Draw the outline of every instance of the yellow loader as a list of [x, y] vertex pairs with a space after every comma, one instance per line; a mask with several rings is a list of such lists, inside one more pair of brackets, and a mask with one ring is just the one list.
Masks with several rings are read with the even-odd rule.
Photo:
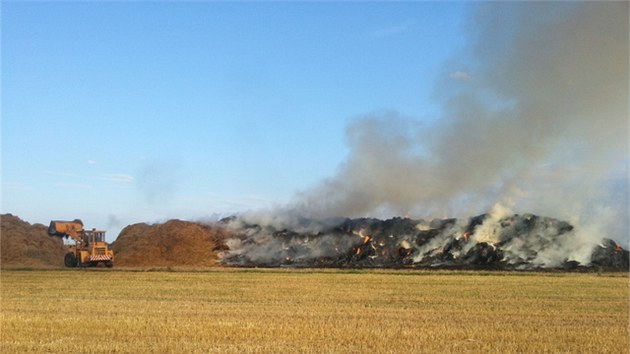
[[73, 221], [61, 221], [55, 220], [51, 221], [48, 231], [50, 236], [65, 238], [70, 238], [75, 242], [68, 245], [68, 251], [64, 258], [64, 263], [66, 267], [78, 267], [97, 266], [100, 262], [109, 268], [113, 267], [114, 254], [105, 241], [105, 231], [95, 230], [97, 229], [88, 230], [84, 230], [82, 220], [76, 219]]

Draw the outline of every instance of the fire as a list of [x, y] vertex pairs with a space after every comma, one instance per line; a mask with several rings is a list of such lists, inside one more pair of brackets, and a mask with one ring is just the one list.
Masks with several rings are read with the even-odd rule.
[[622, 247], [620, 245], [616, 245], [615, 248], [615, 253], [621, 253], [622, 251]]
[[367, 235], [364, 234], [364, 230], [362, 228], [357, 234], [355, 231], [355, 234], [362, 238], [362, 245], [367, 244], [372, 238], [371, 236]]
[[469, 231], [467, 231], [462, 234], [462, 238], [464, 241], [468, 241], [470, 237], [470, 235], [471, 235]]
[[354, 249], [354, 255], [357, 256], [361, 255], [363, 251], [361, 247], [369, 243], [372, 239], [372, 237], [364, 234], [364, 230], [363, 229], [356, 233], [361, 239], [361, 243]]

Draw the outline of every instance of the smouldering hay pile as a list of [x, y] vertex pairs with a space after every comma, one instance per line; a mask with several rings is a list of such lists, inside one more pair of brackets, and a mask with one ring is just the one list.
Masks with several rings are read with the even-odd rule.
[[625, 353], [628, 349], [628, 276], [621, 274], [593, 274], [489, 273], [429, 271], [303, 271], [222, 269], [203, 272], [153, 272], [86, 270], [80, 271], [5, 271], [1, 273], [2, 299], [0, 351], [5, 353], [28, 352], [94, 352], [213, 353], [429, 353], [493, 352], [502, 353]]
[[[524, 270], [541, 269], [628, 271], [630, 253], [612, 240], [584, 242], [569, 223], [550, 218], [528, 214], [497, 218], [488, 213], [466, 219], [413, 220], [406, 218], [395, 218], [384, 220], [370, 218], [317, 220], [297, 219], [281, 225], [252, 223], [236, 216], [212, 224], [175, 220], [151, 225], [143, 223], [126, 226], [112, 245], [116, 267], [161, 268], [165, 267], [204, 268], [224, 265], [265, 267], [388, 268], [414, 267], [419, 268], [514, 269]], [[62, 267], [65, 250], [61, 239], [48, 236], [44, 225], [31, 225], [10, 214], [2, 216], [2, 267]]]
[[530, 214], [496, 215], [490, 213], [469, 218], [449, 219], [417, 220], [399, 217], [383, 220], [373, 218], [312, 220], [303, 218], [255, 221], [237, 218], [227, 219], [226, 226], [233, 234], [225, 241], [229, 250], [221, 254], [221, 261], [229, 265], [275, 267], [357, 267], [392, 268], [409, 267], [432, 268], [503, 269], [531, 270], [536, 269], [559, 269], [572, 270], [579, 269], [628, 271], [630, 253], [608, 238], [598, 242], [595, 235], [585, 235], [567, 222], [547, 217]]

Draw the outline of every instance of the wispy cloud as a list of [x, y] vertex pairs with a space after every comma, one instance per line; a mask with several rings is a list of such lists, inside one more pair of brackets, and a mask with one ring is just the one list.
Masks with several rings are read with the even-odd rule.
[[89, 165], [93, 165], [97, 164], [97, 161], [93, 160], [89, 159], [91, 160], [87, 160], [87, 162]]
[[55, 186], [63, 188], [68, 188], [76, 190], [76, 189], [80, 189], [85, 190], [94, 189], [94, 186], [89, 184], [77, 183], [56, 183]]
[[3, 182], [2, 187], [6, 190], [24, 191], [28, 191], [33, 190], [32, 186], [23, 182]]
[[50, 171], [46, 170], [48, 171], [44, 171], [44, 174], [54, 176], [66, 177], [70, 177], [74, 178], [79, 177], [79, 175], [75, 173], [65, 172]]
[[131, 183], [135, 181], [134, 177], [130, 175], [117, 173], [112, 173], [114, 174], [102, 174], [99, 178], [108, 181], [122, 183]]
[[370, 34], [371, 36], [377, 38], [382, 38], [391, 36], [403, 33], [410, 29], [414, 25], [415, 21], [406, 21], [401, 23], [400, 23], [382, 27], [374, 30]]
[[462, 80], [464, 81], [469, 80], [473, 77], [467, 72], [463, 71], [453, 71], [455, 72], [451, 72], [449, 75], [450, 78], [456, 80]]

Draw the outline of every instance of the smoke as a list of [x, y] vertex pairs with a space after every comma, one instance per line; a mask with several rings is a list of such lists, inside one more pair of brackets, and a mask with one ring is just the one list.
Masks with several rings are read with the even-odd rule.
[[145, 201], [148, 205], [155, 206], [171, 203], [174, 198], [179, 182], [181, 178], [180, 173], [181, 169], [177, 162], [165, 161], [150, 161], [145, 163], [138, 172], [137, 185]]
[[[627, 268], [628, 253], [606, 237], [628, 245], [628, 176], [629, 164], [628, 110], [629, 3], [511, 3], [474, 4], [466, 26], [469, 43], [444, 65], [443, 78], [435, 86], [435, 98], [442, 106], [442, 115], [427, 123], [393, 111], [375, 112], [354, 121], [347, 128], [348, 158], [332, 177], [297, 195], [291, 203], [273, 210], [248, 213], [228, 222], [236, 236], [227, 241], [229, 249], [221, 260], [229, 264], [254, 265], [351, 266], [504, 266], [520, 269], [544, 267], [570, 267], [574, 264]], [[406, 215], [414, 219], [341, 219], [363, 217], [387, 217]]]
[[[350, 154], [335, 175], [299, 195], [286, 209], [296, 214], [318, 219], [336, 216], [353, 217], [371, 215], [385, 216], [410, 214], [416, 216], [471, 215], [487, 211], [497, 204], [512, 210], [521, 210], [561, 218], [589, 233], [583, 238], [591, 240], [607, 236], [627, 243], [628, 231], [628, 36], [628, 2], [531, 3], [494, 3], [475, 4], [466, 26], [469, 43], [446, 64], [442, 81], [436, 84], [435, 97], [443, 106], [443, 114], [432, 123], [424, 123], [396, 112], [377, 112], [358, 119], [348, 126], [346, 136]], [[467, 80], [453, 78], [453, 71]]]

